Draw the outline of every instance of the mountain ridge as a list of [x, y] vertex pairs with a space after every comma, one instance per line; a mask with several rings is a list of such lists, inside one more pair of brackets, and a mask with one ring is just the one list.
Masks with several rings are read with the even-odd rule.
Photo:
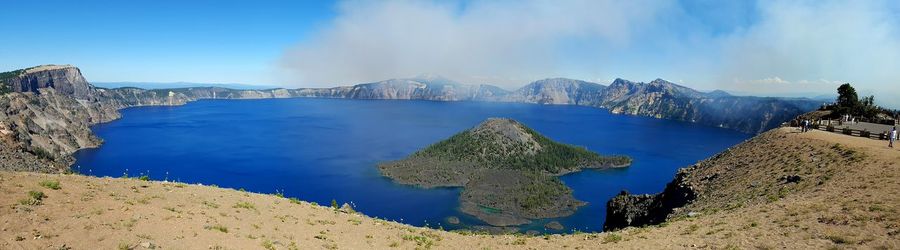
[[9, 155], [4, 169], [29, 169], [46, 172], [64, 171], [74, 162], [71, 153], [78, 149], [100, 146], [101, 141], [88, 129], [92, 125], [120, 118], [118, 110], [129, 107], [155, 105], [180, 105], [200, 99], [243, 99], [307, 97], [318, 98], [508, 102], [589, 106], [606, 109], [613, 113], [644, 116], [692, 122], [705, 125], [727, 128], [748, 133], [756, 133], [773, 127], [819, 105], [814, 101], [790, 99], [729, 96], [713, 97], [703, 96], [688, 88], [661, 80], [648, 83], [639, 83], [618, 79], [609, 86], [583, 81], [561, 78], [541, 79], [515, 91], [508, 91], [492, 85], [472, 85], [462, 84], [439, 77], [402, 78], [342, 87], [289, 89], [241, 90], [217, 87], [177, 88], [173, 89], [107, 88], [94, 87], [82, 75], [77, 67], [69, 65], [51, 65], [0, 73], [0, 100], [0, 136], [11, 145], [0, 149], [0, 155]]
[[[210, 98], [231, 98], [235, 99], [304, 97], [325, 98], [454, 101], [518, 102], [527, 103], [590, 106], [606, 109], [615, 114], [625, 114], [683, 121], [731, 129], [746, 133], [759, 133], [774, 127], [798, 115], [816, 109], [821, 103], [808, 99], [741, 96], [734, 96], [722, 91], [702, 92], [661, 79], [656, 79], [648, 83], [630, 81], [618, 78], [608, 86], [592, 82], [563, 78], [550, 78], [538, 80], [512, 91], [488, 84], [464, 84], [436, 75], [423, 75], [407, 78], [398, 78], [360, 84], [327, 88], [299, 88], [295, 89], [279, 88], [260, 90], [239, 90], [215, 87], [164, 89], [155, 90], [176, 90], [174, 98], [182, 100], [174, 103]], [[35, 91], [43, 85], [34, 85], [37, 87], [14, 87], [15, 92]], [[85, 98], [86, 88], [80, 87], [77, 96]], [[743, 114], [743, 119], [730, 115], [726, 112]], [[80, 71], [68, 73], [80, 76]], [[135, 90], [129, 90], [133, 94], [137, 94]], [[114, 93], [118, 88], [110, 89]]]

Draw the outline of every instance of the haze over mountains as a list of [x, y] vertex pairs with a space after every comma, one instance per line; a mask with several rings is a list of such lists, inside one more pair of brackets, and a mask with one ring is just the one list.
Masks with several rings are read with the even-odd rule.
[[[326, 88], [304, 88], [290, 89], [278, 88], [259, 90], [242, 90], [218, 87], [206, 87], [146, 90], [135, 88], [98, 89], [99, 95], [113, 98], [126, 105], [177, 105], [199, 99], [234, 99], [308, 97], [329, 98], [461, 101], [515, 102], [526, 103], [588, 106], [609, 109], [612, 113], [645, 116], [690, 122], [732, 129], [748, 133], [758, 133], [774, 127], [798, 115], [816, 109], [822, 102], [801, 98], [789, 98], [734, 96], [723, 91], [701, 92], [659, 78], [648, 83], [617, 79], [608, 85], [564, 78], [551, 78], [535, 81], [513, 91], [486, 84], [463, 84], [434, 74], [408, 78], [401, 78], [354, 85]], [[40, 87], [51, 87], [64, 91], [74, 88], [75, 97], [83, 99], [91, 97], [87, 89], [93, 89], [74, 66], [45, 66], [44, 70], [29, 72], [22, 71], [5, 81], [16, 92], [36, 91]]]
[[733, 96], [723, 91], [701, 92], [661, 79], [657, 79], [648, 83], [617, 79], [608, 86], [596, 83], [564, 78], [553, 78], [538, 80], [513, 91], [507, 91], [495, 86], [462, 84], [444, 78], [436, 77], [426, 78], [394, 79], [345, 87], [300, 89], [291, 90], [296, 96], [365, 99], [413, 99], [447, 101], [488, 101], [589, 106], [608, 109], [613, 113], [646, 116], [692, 122], [707, 125], [733, 129], [749, 133], [758, 133], [774, 127], [787, 120], [818, 107], [821, 103], [810, 99], [738, 96]]

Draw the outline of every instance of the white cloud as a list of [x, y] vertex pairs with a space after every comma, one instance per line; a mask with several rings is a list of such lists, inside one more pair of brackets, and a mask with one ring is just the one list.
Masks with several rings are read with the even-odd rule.
[[301, 43], [287, 52], [281, 63], [291, 74], [290, 81], [308, 86], [325, 86], [337, 84], [348, 84], [428, 73], [435, 73], [459, 80], [505, 84], [518, 84], [538, 78], [552, 76], [567, 59], [561, 56], [566, 48], [560, 45], [570, 39], [584, 39], [600, 41], [611, 47], [624, 46], [632, 42], [633, 33], [642, 26], [652, 22], [658, 11], [663, 11], [666, 4], [656, 1], [614, 1], [610, 0], [548, 1], [474, 1], [465, 3], [420, 1], [350, 1], [340, 4], [337, 18], [309, 41]]
[[759, 84], [790, 84], [791, 82], [784, 80], [779, 77], [775, 76], [777, 77], [771, 77], [762, 79], [752, 80], [744, 82], [743, 82], [739, 80], [735, 80], [735, 82], [741, 84], [739, 83], [752, 84], [754, 85]]
[[877, 93], [876, 100], [889, 106], [900, 107], [900, 17], [900, 4], [895, 1], [761, 1], [754, 4], [736, 4], [730, 1], [701, 2], [584, 0], [466, 1], [347, 1], [339, 4], [336, 18], [311, 36], [285, 52], [281, 61], [285, 82], [298, 86], [334, 86], [431, 73], [470, 83], [491, 83], [513, 89], [535, 79], [558, 76], [586, 79], [613, 79], [617, 77], [642, 81], [658, 78], [682, 79], [687, 86], [702, 89], [720, 89], [759, 93], [804, 92], [831, 93], [841, 83], [850, 82], [860, 89]]
[[[881, 103], [893, 106], [900, 106], [900, 60], [900, 19], [892, 2], [882, 1], [762, 1], [760, 5], [760, 20], [746, 30], [733, 33], [721, 41], [724, 45], [720, 79], [751, 79], [766, 75], [778, 75], [795, 83], [832, 91], [839, 85], [847, 81], [861, 89], [877, 89], [886, 90], [875, 96]], [[748, 91], [788, 91], [791, 89], [762, 89], [768, 87], [749, 84], [739, 84], [735, 86], [722, 86]], [[781, 78], [759, 80], [758, 84], [765, 84]]]

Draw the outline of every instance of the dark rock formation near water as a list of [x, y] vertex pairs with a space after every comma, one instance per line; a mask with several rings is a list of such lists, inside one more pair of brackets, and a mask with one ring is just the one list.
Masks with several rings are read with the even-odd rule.
[[382, 174], [400, 183], [429, 188], [434, 187], [464, 187], [460, 196], [461, 210], [495, 226], [506, 226], [524, 224], [536, 219], [567, 216], [584, 204], [573, 197], [570, 190], [556, 176], [588, 168], [608, 168], [629, 166], [631, 159], [622, 156], [604, 157], [579, 147], [554, 142], [520, 123], [510, 119], [491, 118], [472, 128], [421, 150], [402, 160], [380, 164], [379, 168]]
[[[620, 194], [608, 202], [604, 230], [613, 230], [625, 227], [652, 225], [684, 217], [700, 216], [768, 204], [790, 197], [796, 200], [797, 194], [809, 195], [818, 192], [824, 187], [833, 185], [835, 181], [843, 183], [849, 179], [834, 179], [839, 172], [855, 172], [860, 164], [869, 161], [868, 154], [862, 153], [864, 140], [853, 146], [846, 146], [834, 142], [848, 143], [850, 138], [842, 138], [838, 135], [806, 136], [788, 128], [770, 130], [693, 165], [679, 170], [672, 181], [658, 194], [631, 195], [626, 192]], [[831, 197], [842, 195], [837, 190]]]
[[697, 195], [692, 186], [686, 182], [686, 176], [690, 169], [686, 168], [679, 171], [676, 175], [675, 179], [667, 185], [663, 192], [656, 194], [631, 195], [627, 191], [623, 191], [616, 196], [607, 203], [607, 212], [604, 227], [604, 231], [620, 229], [631, 226], [639, 226], [660, 224], [665, 221], [674, 210], [681, 207], [694, 200]]

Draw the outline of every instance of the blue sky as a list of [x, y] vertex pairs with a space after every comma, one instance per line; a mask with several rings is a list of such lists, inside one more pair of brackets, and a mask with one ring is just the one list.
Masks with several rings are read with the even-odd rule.
[[88, 79], [94, 81], [135, 81], [174, 82], [179, 81], [264, 84], [272, 83], [271, 72], [286, 47], [301, 41], [334, 15], [333, 3], [321, 1], [270, 1], [265, 3], [253, 1], [67, 1], [5, 1], [0, 21], [0, 28], [7, 31], [7, 37], [0, 40], [0, 71], [42, 64], [72, 64], [80, 67]]
[[881, 104], [900, 107], [900, 15], [900, 2], [873, 0], [847, 1], [767, 1], [657, 0], [611, 1], [604, 0], [388, 1], [8, 1], [0, 18], [0, 28], [8, 32], [0, 42], [0, 71], [42, 64], [72, 64], [79, 67], [90, 81], [178, 82], [236, 83], [306, 87], [345, 85], [420, 74], [437, 74], [468, 83], [488, 83], [511, 89], [545, 77], [567, 77], [606, 83], [616, 78], [644, 81], [662, 78], [702, 90], [720, 89], [754, 95], [811, 96], [834, 92], [838, 84], [851, 81], [863, 94], [874, 94]]

